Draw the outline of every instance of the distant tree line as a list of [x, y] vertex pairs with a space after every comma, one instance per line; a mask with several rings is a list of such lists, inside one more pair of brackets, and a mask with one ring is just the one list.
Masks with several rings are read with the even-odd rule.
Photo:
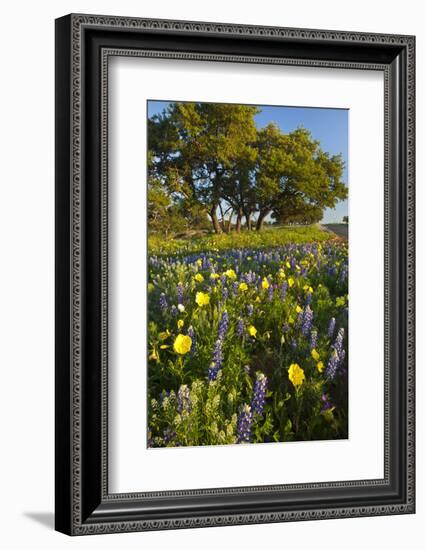
[[313, 223], [321, 220], [324, 207], [333, 208], [338, 201], [347, 198], [347, 189], [342, 179], [344, 164], [341, 155], [331, 155], [321, 149], [319, 142], [312, 139], [310, 132], [302, 127], [285, 135], [274, 122], [258, 130], [254, 118], [260, 109], [253, 106], [205, 103], [172, 103], [166, 110], [148, 119], [148, 219], [150, 229], [165, 232], [211, 228], [218, 233], [234, 230], [238, 232], [243, 228], [261, 230], [265, 223]]

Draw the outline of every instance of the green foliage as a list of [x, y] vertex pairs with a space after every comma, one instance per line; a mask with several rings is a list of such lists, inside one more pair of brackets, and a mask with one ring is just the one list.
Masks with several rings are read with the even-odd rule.
[[237, 234], [214, 234], [196, 238], [185, 239], [173, 238], [164, 238], [160, 235], [156, 234], [150, 234], [148, 238], [148, 245], [151, 254], [185, 254], [205, 251], [210, 250], [215, 252], [229, 250], [235, 248], [247, 248], [252, 247], [261, 248], [274, 247], [289, 243], [296, 243], [323, 242], [330, 239], [330, 234], [314, 225], [302, 227], [297, 226], [281, 227], [274, 226], [265, 228], [262, 232], [244, 232]]
[[[315, 227], [266, 230], [260, 233], [242, 233], [238, 248], [229, 246], [233, 239], [225, 235], [200, 239], [187, 248], [179, 240], [174, 249], [166, 248], [166, 242], [149, 242], [150, 258], [148, 293], [149, 328], [148, 379], [148, 404], [149, 446], [155, 446], [239, 444], [239, 418], [244, 406], [251, 409], [250, 439], [252, 443], [347, 438], [347, 358], [343, 359], [336, 376], [329, 376], [325, 369], [334, 350], [337, 329], [347, 330], [347, 245], [341, 242], [306, 243], [308, 235], [325, 235]], [[267, 381], [263, 411], [257, 412], [253, 404], [259, 372]], [[307, 334], [302, 331], [303, 316], [309, 303], [314, 315], [312, 327]], [[221, 342], [221, 359], [216, 378], [209, 376], [219, 338]], [[291, 378], [289, 369], [294, 363], [304, 372], [301, 384]], [[180, 335], [190, 338], [190, 348], [175, 347]], [[328, 333], [329, 321], [336, 318], [336, 328], [331, 337]], [[312, 351], [312, 329], [317, 332], [315, 345]], [[206, 300], [197, 302], [200, 292]], [[229, 321], [223, 325], [224, 311]], [[304, 244], [294, 244], [298, 237]], [[179, 299], [178, 287], [184, 296]], [[249, 246], [245, 238], [252, 238]]]
[[[186, 227], [199, 228], [209, 218], [216, 233], [229, 232], [232, 224], [238, 232], [244, 219], [248, 230], [255, 219], [257, 229], [261, 230], [266, 219], [272, 214], [280, 223], [312, 223], [320, 220], [324, 207], [332, 207], [347, 196], [347, 189], [341, 179], [344, 165], [341, 156], [331, 156], [321, 149], [319, 142], [313, 140], [308, 130], [302, 128], [285, 135], [272, 123], [258, 130], [253, 119], [259, 108], [243, 104], [190, 103], [173, 103], [162, 114], [153, 116], [148, 122], [148, 172], [149, 206], [152, 210], [149, 216], [149, 229], [158, 232], [163, 225], [166, 234], [175, 222], [179, 231], [185, 224], [180, 218], [186, 219]], [[172, 207], [179, 204], [178, 212]]]

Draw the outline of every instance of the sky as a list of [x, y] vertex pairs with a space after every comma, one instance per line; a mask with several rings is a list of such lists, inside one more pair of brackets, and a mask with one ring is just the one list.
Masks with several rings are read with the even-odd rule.
[[[345, 109], [340, 109], [305, 107], [269, 106], [258, 106], [260, 111], [255, 117], [255, 121], [258, 128], [264, 127], [271, 122], [275, 122], [284, 134], [303, 126], [310, 131], [314, 139], [319, 141], [323, 150], [333, 155], [340, 153], [345, 163], [345, 167], [342, 178], [346, 185], [348, 185], [348, 117], [349, 111]], [[322, 223], [341, 222], [343, 217], [348, 215], [348, 201], [346, 200], [338, 203], [334, 209], [325, 209]], [[170, 102], [158, 101], [148, 101], [148, 117], [161, 112], [168, 106]]]

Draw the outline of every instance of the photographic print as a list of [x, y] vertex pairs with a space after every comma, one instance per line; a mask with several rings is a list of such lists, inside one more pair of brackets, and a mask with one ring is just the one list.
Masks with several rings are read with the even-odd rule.
[[348, 285], [349, 263], [348, 238], [348, 109], [162, 101], [149, 100], [147, 105], [148, 213], [148, 279], [147, 298], [148, 320], [148, 429], [147, 444], [150, 448], [348, 439]]

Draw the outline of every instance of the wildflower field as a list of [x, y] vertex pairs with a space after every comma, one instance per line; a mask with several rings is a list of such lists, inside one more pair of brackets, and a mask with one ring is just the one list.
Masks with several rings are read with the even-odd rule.
[[246, 232], [239, 235], [212, 235], [190, 240], [165, 239], [153, 236], [149, 240], [148, 310], [148, 447], [164, 447], [342, 439], [348, 438], [348, 363], [347, 352], [348, 306], [348, 245], [315, 226], [293, 228], [276, 228], [253, 234]]

